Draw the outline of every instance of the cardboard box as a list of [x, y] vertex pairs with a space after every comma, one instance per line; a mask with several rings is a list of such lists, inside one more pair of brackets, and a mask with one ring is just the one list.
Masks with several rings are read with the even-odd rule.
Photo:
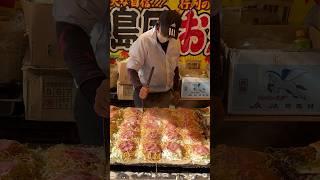
[[118, 80], [117, 87], [117, 95], [119, 100], [133, 100], [133, 95], [134, 89], [132, 85], [121, 85], [119, 81]]
[[189, 60], [185, 60], [185, 62], [179, 64], [179, 72], [182, 77], [207, 77], [206, 70], [207, 69], [201, 69], [201, 60], [187, 59]]
[[223, 12], [223, 18], [226, 23], [238, 22], [240, 17], [241, 23], [248, 24], [260, 25], [279, 24], [288, 24], [290, 16], [292, 15], [292, 8], [294, 4], [293, 0], [275, 0], [271, 1], [249, 0], [242, 1], [237, 0], [233, 1], [226, 1], [222, 2], [224, 7]]
[[291, 48], [296, 37], [296, 30], [301, 29], [301, 26], [283, 25], [224, 25], [222, 33], [222, 38], [229, 48], [246, 49], [287, 49]]
[[183, 77], [182, 79], [181, 94], [181, 98], [185, 100], [210, 100], [210, 79], [206, 78], [187, 77]]
[[121, 85], [130, 85], [132, 84], [129, 77], [128, 71], [126, 65], [127, 67], [127, 60], [123, 61], [121, 61], [117, 63], [118, 69], [119, 78], [118, 80]]
[[55, 23], [54, 19], [52, 15], [52, 4], [44, 3], [38, 3], [31, 1], [27, 0], [23, 0], [22, 3], [25, 19], [26, 23], [27, 33], [29, 37], [29, 43], [31, 54], [31, 58], [23, 64], [27, 65], [41, 67], [50, 67], [54, 68], [59, 67], [65, 67], [64, 60], [62, 54], [58, 48], [57, 40]]
[[241, 22], [242, 11], [242, 7], [226, 7], [225, 8], [224, 7], [222, 11], [223, 17], [223, 19], [222, 23], [225, 24], [240, 24]]
[[189, 60], [185, 60], [185, 69], [196, 70], [200, 70], [201, 68], [201, 60], [187, 59]]
[[313, 27], [310, 27], [309, 30], [309, 35], [311, 42], [312, 40], [312, 45], [313, 49], [320, 49], [320, 30], [317, 29]]
[[25, 107], [25, 116], [26, 120], [45, 121], [74, 121], [73, 114], [73, 110], [74, 86], [73, 79], [67, 71], [59, 69], [42, 69], [30, 67], [23, 67], [23, 96]]
[[118, 71], [117, 64], [110, 64], [109, 69], [110, 67], [110, 90], [111, 88], [115, 88], [117, 87], [118, 75]]
[[228, 106], [228, 114], [253, 115], [320, 115], [320, 98], [319, 94], [320, 84], [318, 83], [320, 76], [320, 52], [289, 52], [277, 50], [237, 50], [235, 49], [231, 51], [229, 83]]
[[22, 65], [22, 61], [27, 43], [25, 38], [23, 29], [19, 29], [16, 22], [12, 21], [0, 21], [0, 83], [5, 83], [13, 81], [22, 81], [22, 74], [21, 69]]

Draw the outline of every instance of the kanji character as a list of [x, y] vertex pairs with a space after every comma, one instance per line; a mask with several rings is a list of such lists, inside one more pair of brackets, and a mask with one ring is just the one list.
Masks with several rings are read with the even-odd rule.
[[141, 0], [140, 2], [140, 6], [143, 8], [150, 8], [151, 6], [150, 0]]
[[122, 47], [128, 50], [131, 45], [138, 37], [138, 35], [140, 31], [138, 26], [139, 20], [139, 16], [138, 18], [139, 12], [136, 11], [138, 10], [132, 9], [130, 10], [129, 8], [120, 10], [119, 8], [115, 8], [111, 13], [111, 24], [113, 25], [112, 30], [111, 47], [112, 50], [116, 50], [117, 48]]
[[159, 8], [164, 6], [167, 2], [167, 0], [152, 0], [151, 5], [153, 7], [158, 7]]
[[211, 6], [210, 1], [211, 0], [202, 0], [201, 6], [201, 10], [209, 10]]
[[111, 0], [110, 5], [110, 7], [120, 7], [120, 5], [119, 0]]
[[180, 9], [187, 10], [192, 8], [192, 0], [180, 0], [179, 7]]
[[150, 30], [153, 26], [155, 26], [157, 22], [159, 19], [159, 17], [163, 10], [156, 9], [150, 10], [152, 9], [148, 10], [150, 9], [143, 11], [141, 16], [143, 17], [142, 26], [141, 26], [143, 30], [143, 32]]
[[194, 8], [198, 10], [206, 10], [210, 9], [210, 1], [208, 0], [194, 0], [196, 1], [192, 1], [195, 3], [191, 6]]
[[138, 8], [139, 6], [139, 0], [130, 0], [130, 7]]
[[193, 8], [195, 8], [197, 10], [201, 10], [201, 8], [202, 0], [195, 0], [194, 2], [193, 0], [192, 7]]
[[128, 6], [129, 3], [128, 0], [120, 0], [120, 6]]
[[179, 37], [179, 38], [181, 42], [181, 51], [182, 55], [193, 54], [191, 55], [196, 55], [202, 52], [205, 48], [207, 39], [205, 29], [209, 28], [209, 16], [206, 14], [202, 14], [204, 15], [197, 16], [195, 9], [188, 11], [183, 15], [182, 20], [182, 32]]

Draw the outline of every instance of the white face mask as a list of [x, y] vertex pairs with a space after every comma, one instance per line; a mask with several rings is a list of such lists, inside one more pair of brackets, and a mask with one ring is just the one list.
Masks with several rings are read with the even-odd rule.
[[163, 36], [158, 30], [157, 34], [158, 40], [161, 42], [159, 43], [164, 43], [170, 40], [168, 39], [170, 38]]

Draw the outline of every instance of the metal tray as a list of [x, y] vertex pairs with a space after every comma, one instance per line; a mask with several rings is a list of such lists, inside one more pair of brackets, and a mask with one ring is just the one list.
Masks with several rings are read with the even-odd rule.
[[193, 164], [187, 165], [183, 165], [163, 164], [153, 164], [155, 163], [149, 164], [144, 163], [142, 164], [131, 164], [129, 165], [125, 164], [121, 164], [115, 163], [117, 164], [111, 164], [110, 166], [110, 170], [113, 171], [120, 171], [139, 172], [156, 172], [175, 173], [210, 173], [210, 164], [208, 165], [191, 165]]

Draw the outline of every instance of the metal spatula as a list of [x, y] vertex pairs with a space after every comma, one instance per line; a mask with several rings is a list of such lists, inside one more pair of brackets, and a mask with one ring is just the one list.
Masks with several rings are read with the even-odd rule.
[[[151, 79], [153, 75], [154, 70], [154, 66], [153, 66], [149, 75], [148, 80], [146, 86], [149, 87], [151, 80]], [[144, 113], [144, 100], [142, 99], [141, 98], [142, 102], [142, 110]]]

